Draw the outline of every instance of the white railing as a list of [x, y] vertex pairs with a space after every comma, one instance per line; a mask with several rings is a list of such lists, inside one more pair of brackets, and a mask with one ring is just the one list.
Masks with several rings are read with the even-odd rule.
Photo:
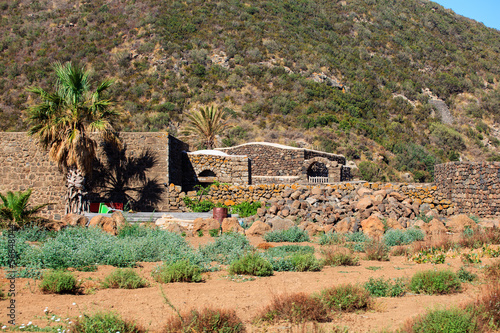
[[317, 184], [322, 183], [329, 183], [329, 177], [324, 177], [319, 176], [315, 177], [308, 177], [308, 179], [309, 183], [313, 183]]

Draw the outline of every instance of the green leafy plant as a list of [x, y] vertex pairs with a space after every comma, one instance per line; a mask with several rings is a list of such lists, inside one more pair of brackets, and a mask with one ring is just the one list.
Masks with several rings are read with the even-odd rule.
[[32, 189], [28, 189], [27, 191], [14, 191], [16, 192], [9, 191], [4, 195], [0, 194], [0, 198], [3, 202], [0, 206], [0, 228], [6, 228], [6, 224], [1, 225], [1, 220], [11, 221], [13, 223], [22, 228], [29, 224], [31, 218], [37, 213], [45, 207], [49, 205], [49, 203], [38, 205], [33, 207], [29, 207], [29, 200], [32, 193]]
[[209, 231], [209, 235], [212, 237], [218, 237], [220, 234], [220, 229], [212, 229], [210, 230]]
[[292, 265], [294, 266], [294, 270], [299, 272], [310, 271], [320, 271], [324, 265], [311, 253], [307, 254], [294, 254], [291, 258]]
[[309, 236], [306, 231], [302, 230], [297, 227], [293, 227], [286, 230], [281, 230], [271, 231], [267, 233], [263, 237], [265, 241], [270, 242], [305, 242], [309, 241]]
[[71, 272], [59, 270], [49, 270], [44, 273], [40, 284], [40, 288], [43, 292], [47, 293], [66, 294], [74, 294], [79, 292], [80, 288], [75, 277]]
[[225, 233], [217, 238], [214, 242], [200, 247], [199, 252], [209, 261], [215, 261], [221, 264], [229, 264], [238, 259], [249, 251], [254, 250], [245, 236], [237, 233]]
[[388, 246], [392, 246], [405, 245], [410, 244], [416, 241], [424, 240], [425, 235], [423, 231], [418, 229], [408, 229], [404, 230], [392, 229], [386, 232], [383, 237], [383, 242]]
[[365, 289], [369, 292], [371, 296], [376, 297], [397, 297], [404, 296], [406, 289], [406, 284], [405, 280], [400, 278], [391, 280], [391, 279], [386, 280], [382, 277], [377, 279], [370, 277], [370, 280], [364, 284]]
[[339, 233], [333, 232], [329, 232], [321, 235], [319, 239], [319, 244], [322, 245], [328, 245], [341, 244], [345, 242], [346, 241], [344, 235]]
[[226, 113], [226, 109], [222, 108], [215, 108], [213, 106], [209, 107], [201, 108], [197, 111], [192, 111], [186, 114], [187, 120], [185, 131], [198, 136], [203, 145], [208, 149], [213, 149], [215, 146], [215, 141], [216, 135], [220, 134], [226, 127], [227, 123], [225, 119]]
[[477, 277], [477, 275], [472, 273], [469, 271], [465, 269], [466, 268], [462, 266], [457, 272], [457, 275], [461, 282], [470, 282], [474, 281]]
[[455, 293], [461, 291], [461, 282], [457, 275], [453, 272], [449, 270], [436, 271], [432, 270], [425, 271], [420, 271], [414, 274], [410, 282], [410, 286], [409, 287], [411, 291], [416, 293], [437, 294], [446, 294]]
[[479, 332], [479, 328], [475, 320], [471, 314], [463, 310], [456, 308], [450, 309], [441, 309], [431, 310], [406, 325], [404, 332], [427, 333], [450, 332], [461, 332], [466, 333], [475, 332]]
[[257, 211], [257, 209], [261, 207], [261, 202], [255, 201], [257, 202], [248, 202], [246, 201], [232, 206], [230, 210], [231, 215], [232, 214], [237, 214], [242, 218], [251, 216], [256, 215]]
[[257, 276], [269, 276], [273, 275], [272, 265], [260, 255], [256, 253], [250, 253], [246, 255], [235, 261], [230, 265], [229, 270], [229, 274], [245, 274]]
[[181, 282], [201, 282], [203, 281], [201, 273], [201, 269], [198, 265], [192, 264], [187, 260], [182, 260], [169, 264], [165, 263], [160, 266], [158, 266], [153, 270], [152, 275], [155, 281], [162, 283]]
[[118, 269], [113, 272], [106, 277], [102, 283], [103, 288], [135, 289], [144, 287], [148, 285], [147, 281], [143, 280], [134, 270], [130, 269]]
[[102, 332], [138, 333], [142, 333], [146, 331], [134, 323], [123, 320], [118, 314], [110, 312], [99, 312], [95, 314], [80, 316], [70, 328], [71, 332], [83, 333]]

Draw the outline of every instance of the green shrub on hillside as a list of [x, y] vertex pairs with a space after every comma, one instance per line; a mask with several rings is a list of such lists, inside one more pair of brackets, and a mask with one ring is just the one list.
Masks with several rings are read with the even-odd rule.
[[273, 275], [273, 270], [271, 264], [261, 256], [255, 253], [250, 253], [231, 263], [229, 270], [229, 274], [245, 274], [257, 276], [269, 276]]
[[55, 270], [49, 270], [44, 273], [40, 285], [40, 289], [44, 292], [48, 293], [65, 294], [73, 294], [77, 293], [80, 289], [76, 279], [72, 273], [67, 271]]
[[296, 227], [291, 228], [286, 230], [281, 230], [271, 231], [267, 233], [263, 237], [265, 241], [270, 242], [305, 242], [309, 241], [309, 236], [307, 232]]
[[455, 293], [461, 291], [461, 284], [460, 280], [456, 274], [449, 270], [437, 271], [431, 270], [426, 271], [422, 271], [415, 273], [410, 282], [410, 290], [415, 293], [436, 294], [446, 294]]
[[182, 260], [169, 264], [170, 263], [165, 263], [155, 268], [152, 273], [153, 278], [158, 282], [162, 283], [181, 282], [202, 282], [201, 268], [197, 265], [191, 263], [187, 260]]

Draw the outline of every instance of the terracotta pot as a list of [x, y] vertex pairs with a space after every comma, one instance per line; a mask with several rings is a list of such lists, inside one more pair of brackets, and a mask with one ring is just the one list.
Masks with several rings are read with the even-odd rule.
[[227, 217], [228, 213], [228, 208], [222, 207], [216, 207], [214, 208], [213, 209], [213, 218], [219, 221], [219, 223], [222, 223], [223, 219]]

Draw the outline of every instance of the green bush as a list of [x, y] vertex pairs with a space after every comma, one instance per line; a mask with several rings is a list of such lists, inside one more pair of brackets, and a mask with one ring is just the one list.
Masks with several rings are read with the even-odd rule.
[[431, 310], [424, 315], [417, 318], [411, 326], [411, 332], [420, 333], [437, 333], [446, 332], [463, 333], [480, 332], [479, 328], [475, 320], [472, 315], [460, 309], [455, 308], [451, 309], [443, 309]]
[[474, 281], [477, 277], [477, 275], [472, 273], [468, 271], [463, 267], [462, 267], [457, 271], [457, 275], [460, 281], [463, 282], [470, 282]]
[[370, 241], [365, 244], [365, 250], [364, 248], [368, 260], [387, 261], [389, 261], [389, 249], [383, 242], [375, 241]]
[[214, 208], [215, 204], [208, 200], [198, 201], [192, 200], [192, 199], [188, 197], [184, 197], [183, 200], [187, 207], [193, 212], [208, 212]]
[[339, 233], [333, 232], [329, 232], [321, 235], [319, 239], [319, 244], [322, 245], [331, 245], [344, 243], [346, 241], [344, 235]]
[[365, 180], [369, 182], [374, 182], [381, 181], [385, 180], [382, 169], [379, 166], [379, 165], [373, 162], [367, 161], [362, 161], [358, 166], [359, 171], [363, 180]]
[[310, 246], [292, 245], [284, 245], [267, 249], [263, 255], [271, 264], [274, 271], [297, 271], [297, 260], [295, 263], [292, 259], [292, 257], [306, 255], [314, 253], [314, 248]]
[[245, 274], [257, 276], [269, 276], [273, 275], [272, 265], [260, 255], [255, 253], [250, 253], [235, 261], [230, 265], [229, 270], [229, 274]]
[[181, 282], [200, 282], [203, 280], [201, 274], [201, 269], [198, 265], [190, 263], [189, 260], [182, 260], [169, 264], [165, 263], [160, 266], [158, 266], [153, 270], [152, 275], [155, 281], [162, 283]]
[[109, 332], [132, 333], [140, 333], [145, 332], [145, 330], [130, 322], [124, 321], [118, 314], [107, 312], [101, 312], [91, 315], [85, 315], [78, 318], [74, 324], [70, 328], [70, 332], [83, 333]]
[[74, 294], [79, 292], [80, 288], [75, 277], [71, 272], [59, 270], [49, 270], [44, 273], [41, 281], [40, 288], [43, 292], [49, 293], [64, 294]]
[[291, 257], [291, 261], [294, 267], [294, 270], [299, 272], [310, 271], [319, 271], [321, 270], [323, 266], [321, 262], [318, 259], [317, 260], [313, 254], [309, 253], [310, 254], [296, 254]]
[[231, 214], [238, 214], [241, 218], [252, 216], [256, 214], [257, 213], [257, 209], [261, 207], [261, 202], [243, 202], [232, 206], [230, 210]]
[[358, 310], [365, 310], [371, 308], [371, 298], [368, 292], [363, 288], [359, 286], [350, 284], [345, 284], [334, 287], [325, 289], [321, 291], [319, 298], [325, 306], [326, 308], [338, 311], [343, 311], [350, 312]]
[[384, 243], [388, 246], [392, 246], [405, 245], [410, 244], [416, 241], [420, 241], [424, 239], [425, 235], [423, 231], [419, 229], [408, 229], [404, 230], [394, 229], [390, 229], [384, 234], [383, 239]]
[[349, 250], [345, 249], [336, 249], [329, 248], [321, 250], [324, 257], [324, 264], [331, 266], [355, 266], [359, 264], [359, 258], [353, 255]]
[[386, 280], [382, 277], [377, 279], [370, 277], [369, 281], [365, 283], [364, 288], [369, 292], [371, 296], [376, 297], [399, 297], [404, 295], [406, 290], [406, 282], [402, 279], [396, 279], [392, 280], [390, 279]]
[[109, 288], [132, 289], [141, 288], [148, 285], [147, 281], [143, 280], [134, 270], [130, 269], [117, 269], [106, 277], [102, 284], [103, 288]]
[[264, 240], [268, 242], [305, 242], [309, 241], [309, 236], [307, 232], [296, 227], [291, 228], [286, 230], [279, 230], [267, 232], [264, 236]]
[[253, 249], [248, 240], [245, 236], [237, 233], [224, 233], [221, 237], [217, 238], [214, 242], [200, 247], [200, 252], [208, 262], [215, 261], [221, 264], [229, 264], [243, 255], [247, 252]]
[[417, 272], [412, 278], [410, 284], [410, 290], [416, 293], [437, 294], [448, 294], [457, 292], [461, 291], [461, 283], [457, 275], [450, 270], [438, 271], [430, 270]]
[[130, 237], [142, 237], [147, 236], [148, 232], [148, 228], [144, 226], [137, 224], [126, 223], [121, 227], [117, 230], [117, 237], [121, 238]]

